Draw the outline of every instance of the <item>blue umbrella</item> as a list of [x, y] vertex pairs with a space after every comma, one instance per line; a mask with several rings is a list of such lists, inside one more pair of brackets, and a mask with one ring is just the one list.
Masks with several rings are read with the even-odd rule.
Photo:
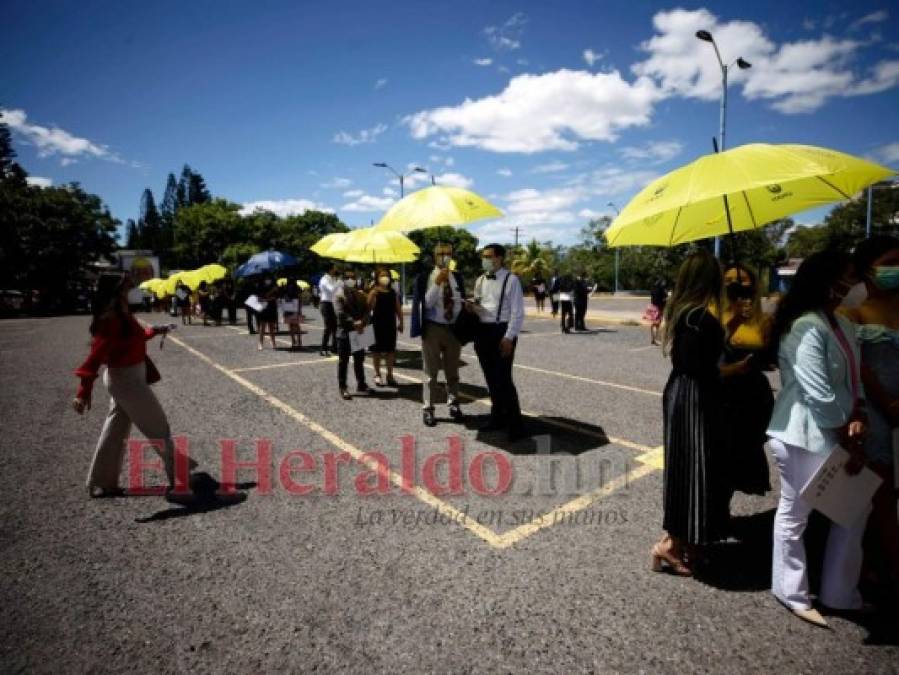
[[258, 253], [254, 255], [245, 263], [236, 269], [235, 275], [238, 277], [245, 277], [266, 272], [271, 272], [286, 267], [296, 266], [298, 263], [297, 259], [291, 255], [280, 251], [269, 250]]

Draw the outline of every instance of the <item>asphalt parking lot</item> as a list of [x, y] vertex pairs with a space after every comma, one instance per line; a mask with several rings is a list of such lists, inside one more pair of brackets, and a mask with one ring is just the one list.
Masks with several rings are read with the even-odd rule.
[[[346, 670], [372, 672], [898, 672], [897, 623], [886, 616], [860, 623], [834, 617], [827, 631], [799, 622], [769, 596], [770, 527], [776, 495], [736, 499], [735, 538], [715, 551], [716, 571], [700, 580], [651, 573], [648, 552], [661, 530], [661, 396], [669, 366], [643, 328], [596, 324], [589, 333], [562, 336], [553, 320], [528, 319], [517, 349], [515, 379], [533, 437], [509, 444], [501, 435], [477, 432], [489, 409], [483, 379], [471, 346], [463, 352], [464, 423], [453, 423], [438, 405], [439, 426], [426, 429], [420, 419], [421, 358], [416, 341], [401, 335], [396, 376], [400, 384], [342, 401], [336, 386], [336, 359], [318, 356], [322, 323], [310, 307], [302, 351], [290, 351], [284, 334], [279, 349], [258, 351], [243, 327], [179, 327], [160, 350], [155, 340], [148, 349], [164, 378], [154, 387], [174, 430], [208, 474], [223, 477], [222, 447], [247, 464], [268, 451], [270, 473], [245, 466], [235, 476], [247, 499], [222, 508], [187, 510], [153, 496], [90, 501], [82, 485], [109, 398], [98, 384], [92, 411], [81, 419], [68, 407], [77, 383], [71, 372], [88, 351], [87, 316], [0, 322], [0, 368], [4, 374], [2, 454], [7, 495], [0, 504], [0, 657], [3, 672], [286, 672]], [[169, 321], [161, 315], [140, 315], [148, 323]]]

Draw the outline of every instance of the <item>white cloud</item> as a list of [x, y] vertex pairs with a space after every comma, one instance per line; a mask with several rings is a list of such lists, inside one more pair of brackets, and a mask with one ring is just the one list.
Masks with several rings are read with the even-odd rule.
[[459, 173], [448, 172], [435, 176], [436, 183], [439, 185], [468, 189], [472, 187], [474, 183], [474, 180]]
[[890, 14], [885, 10], [879, 10], [866, 15], [853, 22], [849, 27], [850, 30], [856, 30], [867, 24], [880, 23], [886, 20]]
[[380, 123], [371, 128], [360, 130], [358, 134], [354, 136], [345, 131], [340, 131], [332, 138], [333, 142], [351, 146], [355, 146], [360, 144], [371, 143], [375, 142], [378, 136], [383, 133], [388, 129], [387, 125]]
[[491, 47], [497, 52], [501, 52], [517, 50], [521, 47], [521, 37], [528, 18], [522, 13], [518, 12], [511, 16], [506, 22], [499, 26], [489, 26], [484, 29], [485, 34]]
[[46, 188], [51, 186], [53, 182], [51, 178], [45, 177], [32, 176], [28, 176], [26, 179], [27, 184], [31, 186], [42, 188]]
[[489, 66], [493, 63], [493, 58], [478, 58], [473, 60], [473, 63], [478, 66], [484, 67]]
[[269, 200], [264, 200], [244, 203], [240, 211], [240, 215], [248, 215], [258, 210], [270, 211], [281, 217], [293, 215], [301, 215], [307, 211], [313, 210], [328, 213], [334, 213], [335, 210], [323, 204], [306, 199], [301, 198], [299, 199]]
[[340, 189], [342, 190], [350, 187], [354, 183], [351, 179], [340, 177], [336, 177], [325, 183], [320, 184], [321, 187], [327, 189]]
[[364, 190], [358, 189], [353, 189], [343, 193], [343, 197], [349, 198], [351, 199], [359, 197], [365, 194]]
[[539, 174], [544, 173], [551, 173], [563, 171], [569, 167], [567, 163], [559, 161], [555, 161], [535, 166], [531, 169], [531, 173]]
[[69, 159], [81, 157], [93, 157], [117, 163], [125, 163], [117, 154], [109, 150], [107, 146], [95, 143], [85, 138], [77, 137], [66, 131], [55, 126], [47, 127], [28, 122], [27, 115], [23, 109], [6, 109], [0, 108], [0, 118], [9, 128], [25, 138], [27, 142], [36, 146], [38, 150], [37, 155], [42, 158], [57, 155], [63, 155], [62, 161]]
[[873, 158], [886, 164], [899, 163], [899, 142], [893, 142], [876, 149], [872, 154]]
[[589, 67], [591, 67], [597, 62], [603, 58], [603, 55], [593, 51], [594, 50], [587, 48], [582, 53], [582, 57]]
[[[820, 38], [777, 44], [768, 37], [760, 25], [746, 20], [722, 22], [706, 8], [693, 11], [678, 9], [656, 13], [653, 19], [656, 34], [640, 46], [648, 58], [633, 65], [632, 70], [637, 76], [648, 76], [657, 81], [666, 95], [717, 101], [721, 94], [720, 68], [710, 45], [696, 38], [695, 33], [700, 29], [712, 32], [718, 44], [727, 47], [721, 57], [729, 64], [739, 55], [753, 65], [747, 70], [731, 67], [728, 72], [730, 83], [741, 87], [745, 98], [769, 100], [772, 108], [786, 114], [813, 112], [832, 97], [854, 96], [880, 92], [899, 85], [899, 61], [885, 61], [875, 64], [866, 77], [853, 66], [859, 51], [866, 46], [863, 42], [824, 35]], [[813, 23], [805, 22], [806, 28], [814, 28]]]
[[587, 208], [580, 210], [577, 215], [581, 218], [588, 220], [594, 220], [605, 217], [613, 218], [616, 214], [610, 210], [600, 211]]
[[504, 177], [509, 177], [513, 175], [511, 170], [507, 168], [502, 168], [496, 171], [497, 174]]
[[397, 192], [394, 188], [390, 187], [385, 187], [382, 191], [383, 195], [391, 197], [395, 197], [398, 193]]
[[388, 82], [388, 78], [380, 78], [375, 82], [374, 86], [374, 90], [379, 90], [386, 86]]
[[583, 140], [614, 141], [620, 129], [648, 124], [654, 103], [659, 97], [659, 90], [649, 78], [642, 77], [631, 83], [623, 80], [617, 71], [596, 74], [565, 69], [540, 75], [525, 74], [514, 77], [501, 93], [476, 100], [466, 99], [462, 104], [422, 111], [404, 118], [414, 138], [421, 139], [440, 134], [442, 142], [461, 147], [476, 147], [496, 152], [532, 153], [548, 150], [575, 150]]
[[683, 146], [679, 141], [674, 140], [670, 141], [648, 142], [640, 146], [628, 146], [624, 147], [619, 150], [622, 156], [626, 159], [654, 164], [659, 164], [668, 161], [681, 153]]
[[340, 209], [341, 211], [356, 212], [378, 212], [387, 210], [394, 202], [394, 199], [387, 197], [381, 197], [364, 194], [356, 200], [343, 205]]
[[78, 160], [73, 158], [68, 157], [64, 157], [60, 159], [60, 165], [64, 167], [67, 166], [78, 163]]

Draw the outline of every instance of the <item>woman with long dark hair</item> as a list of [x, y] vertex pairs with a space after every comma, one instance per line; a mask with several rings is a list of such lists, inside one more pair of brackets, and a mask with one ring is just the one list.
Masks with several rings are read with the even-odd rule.
[[[107, 497], [125, 494], [118, 482], [126, 443], [132, 423], [150, 440], [161, 444], [157, 449], [163, 460], [170, 491], [175, 485], [176, 467], [174, 446], [166, 416], [149, 385], [160, 376], [146, 355], [146, 341], [169, 330], [168, 326], [143, 327], [133, 316], [128, 307], [128, 292], [133, 286], [129, 275], [105, 275], [100, 277], [92, 305], [93, 317], [90, 327], [92, 338], [90, 355], [74, 373], [82, 380], [72, 404], [77, 414], [82, 414], [91, 407], [93, 385], [101, 366], [107, 366], [103, 379], [110, 395], [110, 407], [93, 458], [87, 480], [88, 493], [93, 497]], [[186, 468], [196, 466], [194, 462], [178, 462], [177, 470], [186, 472], [180, 478], [187, 479]]]
[[724, 333], [716, 317], [722, 285], [722, 275], [718, 261], [704, 250], [690, 256], [681, 266], [673, 293], [665, 308], [664, 351], [671, 356], [672, 370], [663, 396], [664, 436], [664, 536], [651, 550], [652, 567], [656, 572], [667, 568], [679, 576], [691, 576], [698, 560], [698, 548], [719, 541], [724, 535], [727, 516], [721, 454], [724, 444], [722, 421], [721, 386], [718, 365], [723, 349]]
[[[392, 286], [389, 270], [385, 267], [377, 267], [376, 272], [376, 282], [368, 293], [368, 307], [372, 317], [372, 322], [376, 343], [370, 347], [373, 357], [373, 364], [375, 373], [374, 382], [377, 386], [398, 386], [393, 373], [396, 357], [397, 334], [402, 333], [404, 321], [398, 295]], [[383, 359], [386, 363], [386, 382], [381, 375], [381, 363]]]
[[867, 297], [858, 307], [847, 311], [847, 316], [857, 324], [862, 358], [862, 379], [869, 402], [868, 411], [869, 430], [864, 447], [868, 465], [884, 480], [872, 499], [873, 508], [869, 528], [875, 536], [871, 538], [879, 549], [865, 565], [884, 591], [880, 597], [899, 598], [899, 526], [896, 515], [897, 495], [893, 437], [899, 427], [899, 238], [879, 234], [858, 245], [853, 255], [856, 273], [866, 287]]
[[[772, 594], [798, 617], [821, 627], [828, 624], [812, 604], [809, 594], [803, 534], [812, 509], [798, 494], [838, 445], [848, 450], [851, 456], [845, 470], [856, 474], [864, 464], [863, 442], [866, 429], [865, 403], [859, 368], [860, 356], [854, 324], [835, 312], [854, 283], [849, 256], [836, 250], [813, 254], [802, 263], [776, 312], [770, 344], [777, 350], [782, 386], [768, 427], [769, 445], [781, 479], [781, 494], [775, 518], [772, 575]], [[862, 560], [861, 542], [868, 512], [849, 527], [831, 523], [818, 598], [823, 606], [840, 610], [855, 610], [863, 605], [857, 588]]]

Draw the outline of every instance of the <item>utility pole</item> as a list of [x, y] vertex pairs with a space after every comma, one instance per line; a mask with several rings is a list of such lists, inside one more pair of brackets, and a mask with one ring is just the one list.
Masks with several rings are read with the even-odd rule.
[[520, 228], [516, 226], [513, 230], [514, 234], [514, 247], [517, 249], [519, 245], [519, 236]]

